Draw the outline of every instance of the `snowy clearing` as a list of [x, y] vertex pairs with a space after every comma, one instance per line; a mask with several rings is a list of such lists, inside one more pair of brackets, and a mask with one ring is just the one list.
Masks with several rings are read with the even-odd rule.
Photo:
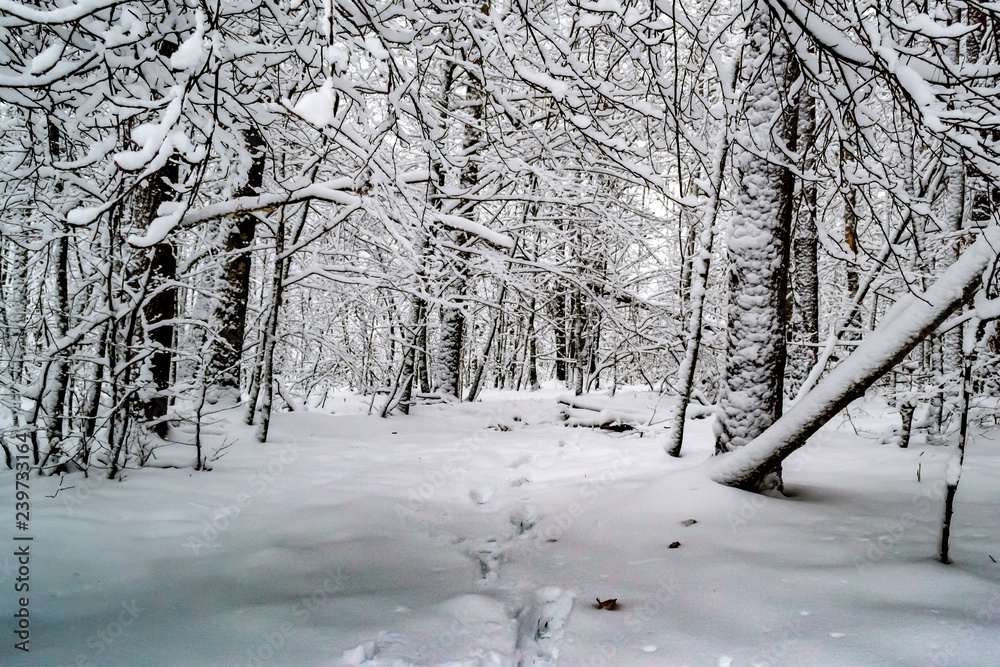
[[[899, 416], [879, 403], [856, 403], [786, 462], [786, 499], [765, 497], [719, 486], [700, 465], [711, 453], [710, 419], [690, 421], [684, 458], [670, 459], [657, 435], [568, 427], [559, 420], [561, 391], [549, 389], [531, 394], [486, 392], [482, 403], [416, 407], [410, 417], [368, 418], [364, 399], [344, 393], [331, 406], [335, 413], [280, 413], [273, 417], [270, 443], [259, 445], [234, 412], [217, 416], [212, 444], [233, 443], [211, 472], [149, 468], [127, 471], [124, 483], [73, 474], [61, 479], [32, 477], [31, 653], [14, 651], [9, 630], [0, 654], [3, 665], [733, 665], [1000, 665], [1000, 528], [995, 513], [1000, 477], [1000, 429], [974, 431], [956, 504], [950, 566], [936, 562], [945, 466], [952, 447], [929, 445], [917, 435], [908, 450], [880, 443]], [[621, 392], [601, 404], [651, 415], [662, 429], [670, 407], [647, 392]], [[11, 590], [17, 567], [11, 548], [0, 560], [0, 580]], [[158, 452], [158, 464], [178, 463], [194, 455], [178, 448]], [[3, 504], [13, 508], [13, 473], [4, 470]], [[13, 614], [13, 594], [2, 596], [8, 628]], [[596, 599], [618, 599], [613, 610], [598, 609]]]

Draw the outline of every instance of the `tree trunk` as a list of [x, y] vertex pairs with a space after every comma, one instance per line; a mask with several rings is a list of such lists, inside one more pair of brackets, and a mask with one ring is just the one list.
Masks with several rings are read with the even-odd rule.
[[[974, 337], [964, 345], [963, 363], [959, 404], [959, 438], [955, 451], [946, 465], [946, 492], [939, 557], [941, 562], [946, 564], [950, 562], [949, 551], [950, 529], [955, 497], [960, 480], [968, 434], [970, 398], [973, 392], [972, 373], [976, 360], [976, 350], [982, 338], [985, 328], [984, 322], [975, 321], [969, 325]], [[960, 335], [963, 327], [957, 327]]]
[[[45, 461], [62, 451], [62, 441], [66, 433], [67, 396], [69, 391], [69, 364], [67, 358], [68, 350], [59, 350], [51, 365], [46, 383], [48, 389], [45, 408], [47, 414], [46, 429], [48, 448]], [[54, 310], [52, 320], [52, 337], [55, 342], [64, 337], [69, 329], [69, 240], [70, 230], [61, 224], [55, 242]], [[61, 158], [61, 145], [59, 132], [56, 126], [49, 122], [48, 127], [48, 142], [50, 158], [55, 161]], [[61, 191], [62, 185], [57, 183], [56, 190]]]
[[257, 434], [257, 440], [262, 443], [267, 441], [273, 401], [274, 383], [274, 352], [276, 344], [278, 324], [282, 303], [285, 260], [284, 256], [285, 217], [283, 211], [278, 217], [275, 234], [275, 262], [272, 280], [272, 301], [262, 343], [264, 348], [264, 356], [260, 384], [263, 394], [263, 400], [261, 410], [261, 419]]
[[[443, 306], [439, 345], [438, 392], [458, 399], [461, 395], [461, 373], [462, 343], [465, 333], [465, 317], [460, 304]], [[463, 276], [456, 288], [456, 293], [464, 294], [466, 290], [466, 282]]]
[[[154, 294], [147, 302], [144, 313], [147, 325], [147, 337], [153, 348], [150, 360], [150, 373], [156, 393], [145, 405], [146, 420], [156, 422], [152, 430], [161, 437], [166, 435], [168, 424], [161, 419], [168, 414], [169, 399], [165, 392], [170, 387], [174, 326], [170, 322], [177, 316], [178, 300], [176, 288], [171, 283], [177, 280], [177, 262], [172, 242], [165, 241], [155, 245], [151, 250], [150, 269]], [[151, 176], [146, 195], [146, 201], [136, 209], [143, 214], [147, 226], [154, 218], [160, 205], [171, 199], [174, 192], [172, 185], [179, 177], [178, 162], [170, 159], [163, 168]]]
[[[256, 217], [252, 214], [241, 214], [227, 220], [225, 224], [229, 225], [223, 245], [223, 267], [216, 284], [215, 305], [213, 318], [220, 331], [211, 344], [208, 380], [210, 384], [236, 394], [238, 399], [240, 384], [240, 365], [242, 360], [251, 269], [251, 258], [249, 251], [255, 237]], [[256, 128], [250, 128], [243, 132], [252, 161], [245, 185], [234, 194], [239, 197], [256, 195], [263, 182], [265, 167], [265, 144], [262, 136]]]
[[527, 383], [530, 391], [537, 391], [540, 387], [538, 378], [537, 363], [537, 337], [535, 329], [535, 318], [536, 300], [534, 296], [530, 299], [529, 308], [529, 313], [526, 327], [527, 343], [527, 357], [526, 362], [528, 366], [527, 377]]
[[794, 322], [792, 339], [795, 344], [789, 354], [791, 366], [789, 393], [796, 394], [818, 359], [819, 320], [818, 240], [817, 217], [817, 183], [807, 178], [813, 167], [812, 146], [815, 130], [816, 102], [806, 89], [800, 92], [797, 147], [804, 153], [803, 170], [807, 177], [801, 180], [800, 204], [797, 210], [794, 237], [792, 241], [792, 290], [794, 307], [792, 317]]
[[[471, 384], [466, 400], [470, 402], [475, 401], [480, 391], [485, 368], [502, 316], [506, 298], [507, 288], [506, 283], [502, 285], [498, 302], [498, 310], [493, 317], [490, 330], [487, 337], [474, 378]], [[512, 252], [512, 255], [516, 250], [516, 244]], [[510, 265], [508, 261], [507, 269]]]
[[417, 344], [424, 309], [423, 299], [415, 298], [414, 301], [412, 318], [413, 324], [410, 330], [406, 347], [403, 352], [398, 405], [402, 414], [408, 415], [412, 399], [413, 387], [416, 381], [417, 367]]
[[[735, 213], [728, 236], [728, 330], [725, 373], [720, 394], [716, 452], [723, 453], [745, 446], [777, 420], [782, 414], [783, 380], [786, 357], [787, 284], [794, 178], [789, 167], [768, 162], [756, 153], [780, 154], [772, 133], [790, 150], [795, 150], [795, 113], [789, 113], [788, 91], [798, 72], [791, 53], [772, 28], [769, 9], [760, 6], [751, 24], [745, 63], [762, 63], [752, 75], [748, 93], [745, 126], [739, 131], [733, 151], [739, 179]], [[780, 466], [776, 465], [760, 483], [769, 488], [781, 488]]]
[[691, 293], [691, 311], [684, 358], [678, 370], [678, 400], [673, 419], [673, 423], [665, 448], [669, 455], [679, 457], [681, 453], [687, 409], [690, 404], [701, 341], [705, 302], [711, 265], [711, 256], [714, 239], [715, 225], [718, 215], [721, 190], [729, 144], [728, 132], [724, 131], [718, 140], [713, 161], [712, 191], [708, 193], [709, 198], [706, 211], [702, 221], [701, 252], [697, 258], [692, 257], [692, 266], [695, 270]]
[[[568, 293], [564, 291], [557, 292], [553, 301], [553, 329], [555, 348], [554, 374], [557, 381], [565, 383], [567, 379], [567, 361], [569, 357], [569, 337], [566, 330]], [[562, 284], [555, 281], [556, 286]]]
[[748, 490], [758, 490], [767, 475], [789, 455], [804, 445], [807, 439], [848, 404], [863, 395], [867, 388], [889, 371], [912, 350], [936, 330], [938, 326], [970, 299], [980, 285], [983, 272], [997, 257], [996, 247], [1000, 247], [1000, 227], [994, 226], [986, 230], [937, 281], [921, 294], [906, 294], [886, 313], [878, 327], [860, 345], [775, 423], [749, 444], [712, 462], [714, 479], [724, 484]]

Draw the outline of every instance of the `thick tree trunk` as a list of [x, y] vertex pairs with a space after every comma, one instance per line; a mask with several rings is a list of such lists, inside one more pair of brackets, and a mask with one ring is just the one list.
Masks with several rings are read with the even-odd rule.
[[[468, 290], [468, 282], [470, 277], [469, 254], [462, 249], [470, 242], [468, 234], [454, 231], [454, 243], [459, 249], [452, 260], [454, 279], [451, 290], [453, 304], [443, 307], [439, 348], [439, 392], [461, 399], [462, 394], [462, 360], [466, 321], [462, 305]], [[457, 214], [475, 221], [477, 202], [471, 195], [480, 184], [479, 163], [479, 153], [482, 141], [481, 125], [485, 115], [485, 99], [482, 84], [478, 79], [478, 73], [468, 69], [465, 73], [467, 81], [467, 97], [466, 102], [470, 109], [470, 117], [465, 126], [462, 155], [463, 164], [458, 183], [465, 194], [458, 204]], [[479, 55], [471, 64], [482, 63]]]
[[[178, 300], [176, 288], [171, 285], [177, 278], [177, 263], [173, 246], [168, 240], [155, 245], [151, 250], [150, 267], [153, 295], [147, 302], [144, 313], [148, 329], [147, 337], [153, 348], [149, 364], [151, 376], [156, 393], [145, 405], [145, 416], [148, 421], [157, 422], [152, 430], [162, 437], [166, 435], [168, 424], [161, 420], [168, 413], [169, 399], [165, 392], [170, 387], [174, 325], [169, 323], [177, 316]], [[144, 222], [147, 226], [156, 215], [157, 210], [162, 203], [171, 199], [174, 192], [172, 185], [179, 177], [178, 162], [171, 160], [160, 170], [151, 176], [146, 195], [146, 201], [136, 208], [145, 218]]]
[[878, 327], [860, 345], [775, 423], [750, 443], [738, 450], [715, 459], [709, 465], [714, 467], [713, 478], [724, 484], [749, 490], [758, 490], [767, 475], [788, 456], [805, 444], [807, 439], [848, 404], [863, 395], [867, 388], [889, 371], [912, 350], [936, 330], [938, 326], [967, 302], [979, 287], [984, 270], [996, 260], [1000, 239], [1000, 227], [994, 226], [986, 230], [937, 281], [922, 294], [907, 294], [886, 313]]
[[[789, 50], [772, 29], [768, 8], [759, 7], [750, 27], [745, 62], [759, 64], [749, 84], [745, 125], [735, 137], [734, 162], [738, 172], [737, 197], [727, 241], [728, 257], [728, 330], [725, 374], [720, 395], [716, 450], [720, 454], [745, 446], [778, 419], [782, 413], [783, 381], [786, 358], [787, 286], [794, 179], [790, 168], [766, 161], [758, 153], [779, 154], [772, 131], [788, 150], [795, 150], [795, 114], [787, 95], [791, 83], [796, 77], [796, 65]], [[781, 488], [780, 466], [775, 466], [760, 483], [771, 488]]]
[[[213, 316], [214, 321], [219, 330], [211, 345], [208, 379], [210, 383], [238, 395], [240, 386], [240, 365], [242, 360], [251, 269], [251, 258], [249, 251], [255, 238], [256, 218], [253, 214], [243, 214], [227, 220], [225, 224], [229, 225], [223, 245], [223, 266], [216, 285], [216, 304]], [[243, 131], [252, 161], [246, 184], [234, 194], [238, 197], [256, 195], [263, 182], [265, 167], [265, 145], [262, 135], [255, 127]]]
[[[465, 316], [460, 304], [444, 306], [441, 318], [441, 329], [439, 338], [438, 367], [438, 392], [457, 398], [461, 397], [462, 344], [465, 334]], [[466, 280], [463, 275], [455, 289], [457, 294], [464, 294], [466, 290]]]

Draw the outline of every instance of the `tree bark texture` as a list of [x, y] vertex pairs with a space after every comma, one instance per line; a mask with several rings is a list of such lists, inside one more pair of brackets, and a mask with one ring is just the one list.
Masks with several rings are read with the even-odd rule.
[[[787, 284], [794, 179], [790, 168], [761, 157], [778, 153], [779, 142], [790, 150], [795, 150], [795, 113], [789, 113], [788, 88], [796, 76], [796, 65], [789, 50], [772, 29], [769, 10], [759, 6], [749, 30], [746, 58], [752, 78], [748, 86], [746, 112], [733, 149], [738, 181], [735, 211], [727, 237], [728, 281], [726, 368], [720, 397], [716, 452], [724, 453], [746, 445], [778, 419], [782, 413], [783, 381], [786, 360]], [[780, 468], [776, 467], [765, 484], [780, 488]]]

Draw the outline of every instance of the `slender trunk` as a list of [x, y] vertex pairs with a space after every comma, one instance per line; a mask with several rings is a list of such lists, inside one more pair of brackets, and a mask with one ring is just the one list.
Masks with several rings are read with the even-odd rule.
[[[404, 350], [399, 382], [399, 399], [398, 404], [401, 414], [409, 415], [414, 385], [419, 381], [417, 380], [419, 359], [418, 354], [418, 344], [424, 319], [426, 304], [424, 299], [418, 297], [414, 298], [412, 320], [413, 324], [408, 333], [408, 340]], [[388, 401], [385, 407], [389, 407]]]
[[[46, 430], [48, 449], [45, 460], [61, 452], [66, 429], [66, 404], [69, 387], [69, 364], [66, 357], [68, 350], [60, 350], [53, 361], [47, 383], [50, 394], [45, 408], [47, 413]], [[60, 234], [55, 241], [55, 254], [54, 301], [52, 327], [52, 334], [55, 341], [63, 338], [69, 330], [69, 230], [61, 225]], [[57, 127], [49, 121], [48, 128], [49, 157], [53, 160], [61, 159], [60, 135]], [[62, 190], [61, 184], [56, 184], [57, 192]]]
[[506, 298], [507, 285], [503, 284], [500, 292], [498, 305], [499, 309], [494, 315], [488, 335], [473, 379], [466, 400], [470, 402], [476, 400], [481, 389], [481, 385], [485, 367], [487, 363], [496, 333], [498, 329], [500, 319], [502, 315]]
[[528, 366], [527, 381], [530, 391], [537, 391], [540, 387], [538, 379], [537, 362], [537, 336], [535, 331], [536, 301], [534, 296], [530, 299], [529, 310], [529, 314], [526, 328], [527, 342], [527, 358], [526, 362]]
[[[47, 392], [50, 397], [45, 409], [48, 417], [46, 430], [48, 449], [43, 462], [43, 467], [53, 455], [58, 459], [62, 451], [62, 441], [66, 434], [67, 395], [69, 388], [69, 365], [66, 358], [67, 350], [60, 350], [52, 361], [47, 382]], [[53, 337], [57, 342], [67, 334], [69, 327], [68, 266], [69, 246], [68, 232], [64, 232], [56, 241], [55, 274], [55, 299], [53, 325]]]
[[555, 379], [564, 384], [567, 379], [567, 361], [569, 357], [569, 337], [566, 330], [568, 292], [562, 291], [557, 293], [553, 302], [554, 309], [553, 322], [555, 349], [555, 361], [554, 365]]
[[585, 326], [581, 290], [577, 289], [574, 295], [571, 313], [572, 323], [572, 340], [574, 367], [574, 395], [582, 395], [585, 385], [586, 357], [584, 330]]
[[673, 423], [665, 448], [669, 455], [679, 457], [681, 453], [687, 408], [690, 404], [701, 341], [705, 301], [710, 273], [712, 251], [714, 240], [715, 226], [719, 209], [720, 195], [729, 145], [728, 133], [724, 131], [718, 141], [712, 163], [712, 187], [702, 221], [701, 244], [702, 248], [699, 256], [693, 260], [695, 271], [691, 293], [691, 314], [684, 358], [678, 370], [678, 402], [673, 418]]
[[793, 347], [790, 352], [789, 393], [794, 394], [801, 387], [818, 358], [819, 330], [819, 289], [818, 270], [817, 185], [809, 176], [813, 169], [812, 144], [814, 140], [816, 118], [816, 102], [806, 89], [800, 92], [798, 128], [798, 146], [803, 155], [803, 171], [808, 177], [801, 180], [800, 201], [796, 216], [794, 237], [792, 241], [792, 256], [793, 270], [791, 275], [793, 299]]
[[[959, 439], [954, 453], [946, 465], [946, 492], [939, 557], [940, 561], [946, 564], [950, 562], [949, 555], [950, 528], [954, 507], [954, 501], [961, 476], [968, 433], [970, 399], [973, 392], [972, 381], [972, 373], [976, 358], [976, 350], [985, 330], [984, 322], [976, 321], [967, 326], [973, 333], [973, 340], [965, 342], [959, 405]], [[963, 327], [959, 327], [960, 333]]]
[[257, 434], [257, 440], [262, 443], [267, 442], [273, 401], [274, 383], [274, 351], [276, 343], [278, 322], [282, 303], [285, 259], [284, 257], [285, 217], [283, 212], [278, 217], [275, 234], [275, 263], [272, 281], [272, 302], [269, 319], [266, 325], [263, 341], [264, 353], [264, 361], [260, 383], [263, 393], [263, 398], [260, 415], [261, 419]]
[[[88, 467], [92, 448], [91, 443], [94, 437], [98, 421], [106, 367], [104, 363], [99, 361], [96, 366], [94, 377], [82, 409], [83, 421], [81, 432], [80, 448], [77, 454], [78, 459], [84, 470]], [[106, 355], [110, 342], [108, 338], [109, 326], [103, 326], [99, 335], [98, 356], [103, 359]]]

